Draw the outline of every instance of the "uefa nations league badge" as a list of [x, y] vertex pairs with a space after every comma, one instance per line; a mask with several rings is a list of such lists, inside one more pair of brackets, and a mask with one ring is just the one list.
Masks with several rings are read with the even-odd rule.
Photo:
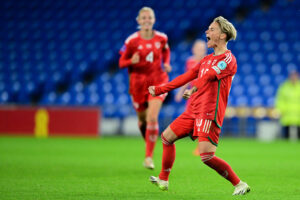
[[227, 63], [224, 61], [220, 61], [217, 65], [218, 68], [222, 70], [223, 70], [227, 67]]

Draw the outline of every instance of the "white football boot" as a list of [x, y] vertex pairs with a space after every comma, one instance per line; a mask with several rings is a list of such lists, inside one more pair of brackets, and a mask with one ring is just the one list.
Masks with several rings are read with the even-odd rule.
[[153, 170], [155, 167], [153, 161], [154, 160], [150, 157], [146, 157], [143, 163], [143, 165], [145, 168]]
[[164, 180], [159, 179], [159, 177], [152, 176], [151, 175], [149, 179], [150, 181], [151, 182], [159, 187], [161, 190], [166, 191], [168, 190], [169, 182]]
[[234, 185], [235, 189], [232, 195], [244, 195], [249, 192], [250, 192], [250, 188], [247, 183], [240, 181], [235, 187]]

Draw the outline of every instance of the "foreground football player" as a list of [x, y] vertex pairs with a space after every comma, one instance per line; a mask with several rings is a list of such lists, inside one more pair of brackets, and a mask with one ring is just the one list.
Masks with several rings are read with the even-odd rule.
[[219, 136], [221, 129], [227, 104], [230, 89], [233, 77], [237, 70], [237, 65], [235, 57], [227, 47], [227, 41], [236, 39], [236, 30], [232, 24], [227, 20], [221, 16], [214, 19], [206, 31], [207, 43], [207, 48], [214, 48], [214, 53], [207, 56], [202, 59], [197, 66], [170, 82], [162, 86], [151, 86], [148, 88], [151, 95], [155, 96], [163, 94], [181, 86], [195, 79], [193, 88], [184, 92], [183, 97], [187, 99], [192, 96], [191, 101], [185, 112], [172, 122], [161, 135], [163, 144], [162, 167], [159, 177], [151, 176], [149, 180], [163, 190], [168, 190], [168, 180], [175, 158], [175, 141], [190, 134], [194, 139], [198, 138], [199, 144], [199, 152], [203, 163], [213, 169], [230, 182], [234, 187], [233, 195], [243, 195], [250, 191], [250, 187], [238, 177], [229, 164], [215, 155], [218, 144]]
[[158, 117], [162, 104], [166, 97], [166, 94], [154, 97], [148, 93], [148, 87], [151, 85], [160, 85], [168, 82], [169, 79], [167, 73], [171, 71], [170, 60], [170, 50], [168, 46], [168, 37], [163, 33], [153, 30], [153, 26], [155, 22], [155, 18], [154, 11], [148, 7], [143, 7], [139, 12], [137, 19], [140, 30], [130, 35], [125, 42], [125, 44], [120, 51], [121, 55], [119, 62], [119, 68], [128, 68], [129, 78], [129, 92], [138, 117], [138, 125], [146, 144], [146, 148], [145, 159], [143, 163], [144, 167], [150, 169], [154, 169], [153, 156], [154, 147], [159, 133], [158, 121]]

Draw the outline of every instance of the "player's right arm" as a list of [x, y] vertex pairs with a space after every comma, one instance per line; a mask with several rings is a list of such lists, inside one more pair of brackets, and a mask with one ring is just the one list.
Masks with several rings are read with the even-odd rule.
[[137, 52], [132, 53], [128, 44], [125, 44], [120, 51], [121, 56], [119, 60], [119, 67], [122, 68], [128, 67], [134, 64], [135, 64], [139, 63], [140, 59], [139, 53]]
[[177, 77], [173, 80], [170, 82], [164, 85], [160, 86], [151, 86], [148, 88], [149, 92], [152, 96], [157, 96], [161, 94], [166, 93], [172, 90], [182, 86], [195, 79], [196, 78], [197, 78], [200, 65], [201, 64], [197, 64], [199, 65], [183, 74]]

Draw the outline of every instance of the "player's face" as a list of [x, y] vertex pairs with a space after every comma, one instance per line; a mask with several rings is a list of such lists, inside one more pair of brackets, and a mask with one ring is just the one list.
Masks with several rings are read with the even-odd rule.
[[220, 41], [223, 36], [224, 38], [224, 33], [222, 33], [218, 23], [216, 22], [212, 22], [214, 23], [211, 23], [208, 29], [205, 33], [206, 33], [207, 42], [207, 46], [208, 48], [212, 48], [216, 47], [219, 42]]
[[141, 28], [141, 30], [152, 30], [153, 26], [155, 22], [155, 19], [153, 13], [149, 11], [144, 11], [140, 13], [137, 21]]

